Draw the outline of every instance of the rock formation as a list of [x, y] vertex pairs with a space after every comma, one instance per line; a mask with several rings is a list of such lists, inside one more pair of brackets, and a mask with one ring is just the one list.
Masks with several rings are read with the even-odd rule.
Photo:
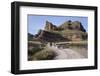
[[62, 35], [55, 33], [49, 32], [44, 30], [40, 30], [38, 34], [37, 35], [37, 39], [45, 42], [53, 42], [66, 41], [70, 41], [68, 39], [63, 37]]
[[[79, 40], [77, 41], [82, 40], [86, 40], [87, 38], [87, 33], [83, 26], [81, 22], [77, 21], [73, 21], [73, 22], [70, 20], [65, 22], [59, 26], [58, 27], [54, 25], [50, 22], [46, 21], [46, 23], [45, 30], [51, 32], [57, 31], [56, 32], [56, 33], [60, 33], [60, 35], [64, 36], [63, 37], [68, 39], [69, 40], [75, 41]], [[61, 32], [62, 32], [63, 33], [61, 33]]]
[[55, 30], [58, 28], [50, 22], [46, 21], [45, 31], [46, 30], [48, 31]]
[[65, 22], [59, 26], [54, 25], [54, 24], [48, 21], [46, 21], [46, 24], [44, 30], [39, 30], [39, 32], [35, 35], [35, 39], [37, 40], [51, 42], [55, 42], [59, 41], [57, 42], [64, 41], [74, 41], [87, 40], [87, 36], [88, 36], [86, 31], [83, 26], [81, 22], [77, 21], [73, 21], [73, 22], [70, 20]]

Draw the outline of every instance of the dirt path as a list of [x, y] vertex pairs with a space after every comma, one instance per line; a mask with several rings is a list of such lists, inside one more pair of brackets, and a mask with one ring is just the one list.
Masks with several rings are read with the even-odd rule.
[[58, 55], [53, 59], [73, 59], [86, 58], [83, 56], [79, 53], [71, 49], [61, 49], [54, 47], [49, 47]]

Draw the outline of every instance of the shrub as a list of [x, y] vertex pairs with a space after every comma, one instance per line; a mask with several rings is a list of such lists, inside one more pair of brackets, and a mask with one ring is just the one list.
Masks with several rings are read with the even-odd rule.
[[38, 52], [32, 56], [32, 59], [35, 60], [50, 60], [54, 58], [55, 56], [55, 55], [54, 51], [49, 50], [45, 49], [46, 50], [41, 50], [43, 51]]
[[44, 48], [35, 47], [37, 48], [33, 47], [32, 50], [28, 50], [28, 54], [31, 55], [35, 54], [35, 53], [40, 51], [44, 49]]

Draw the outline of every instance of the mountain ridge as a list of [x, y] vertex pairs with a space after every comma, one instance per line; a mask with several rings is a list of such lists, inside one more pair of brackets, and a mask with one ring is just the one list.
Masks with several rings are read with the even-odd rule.
[[[41, 41], [50, 42], [55, 42], [59, 41], [57, 42], [64, 41], [74, 41], [87, 40], [88, 35], [86, 31], [81, 22], [77, 21], [73, 21], [73, 23], [70, 19], [69, 21], [67, 21], [63, 23], [59, 26], [57, 26], [52, 23], [48, 21], [46, 21], [45, 25], [44, 30], [39, 30], [37, 34], [35, 35], [35, 39], [37, 39]], [[34, 41], [34, 38], [33, 39]]]
[[69, 21], [66, 21], [60, 25], [59, 26], [53, 25], [54, 24], [48, 21], [46, 21], [45, 30], [49, 31], [50, 30], [68, 30], [66, 29], [74, 30], [79, 30], [85, 32], [86, 32], [86, 31], [81, 22], [77, 21], [73, 21], [73, 23], [71, 20], [67, 20]]

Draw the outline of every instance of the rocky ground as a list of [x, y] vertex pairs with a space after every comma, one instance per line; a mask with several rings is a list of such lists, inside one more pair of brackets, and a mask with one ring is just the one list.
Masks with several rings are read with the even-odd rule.
[[65, 49], [61, 49], [54, 47], [47, 47], [50, 48], [56, 53], [56, 55], [54, 59], [74, 59], [87, 58], [86, 54], [88, 53], [84, 52], [84, 54], [83, 54], [79, 52], [83, 50], [78, 51], [80, 50], [77, 51], [72, 49], [67, 48]]

